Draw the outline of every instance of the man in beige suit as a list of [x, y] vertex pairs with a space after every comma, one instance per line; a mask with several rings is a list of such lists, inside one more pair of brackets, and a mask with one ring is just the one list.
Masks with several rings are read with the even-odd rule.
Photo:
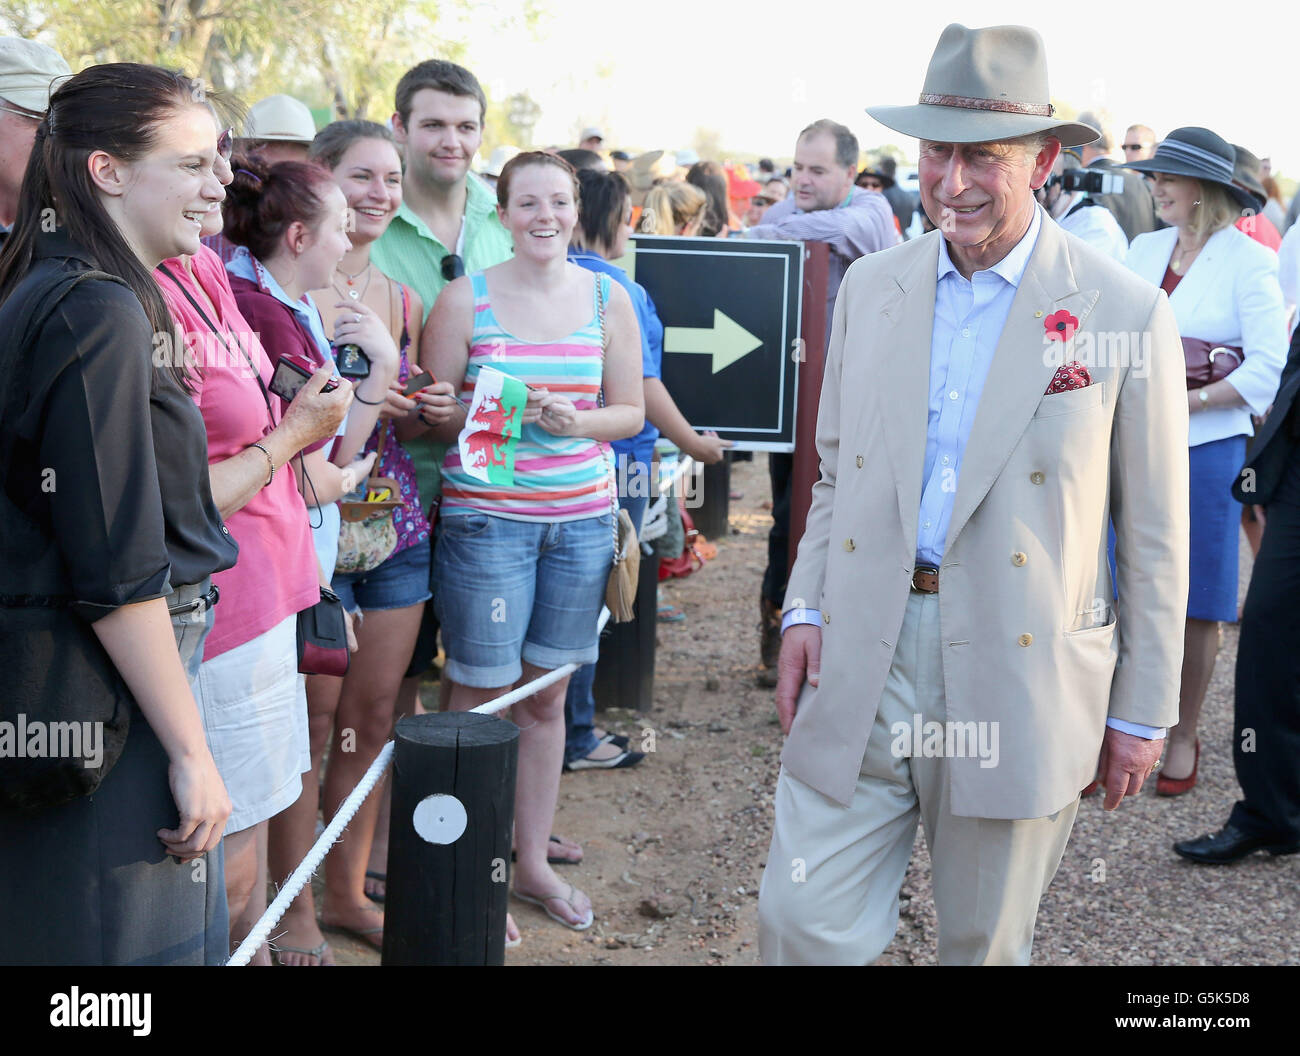
[[[1164, 294], [1055, 225], [1033, 202], [1060, 149], [1096, 138], [1096, 129], [1053, 119], [1041, 38], [1023, 26], [973, 30], [953, 24], [940, 37], [918, 105], [869, 110], [884, 125], [919, 138], [921, 201], [939, 231], [856, 262], [846, 274], [836, 305], [816, 433], [821, 472], [786, 596], [777, 708], [787, 737], [776, 795], [774, 834], [760, 897], [760, 947], [767, 963], [871, 963], [891, 941], [918, 816], [932, 856], [941, 963], [1028, 963], [1039, 899], [1060, 863], [1083, 788], [1099, 774], [1110, 810], [1138, 790], [1159, 759], [1165, 728], [1176, 721], [1188, 565], [1187, 410], [1180, 340]], [[1107, 564], [1107, 523], [1117, 530], [1118, 600]]]

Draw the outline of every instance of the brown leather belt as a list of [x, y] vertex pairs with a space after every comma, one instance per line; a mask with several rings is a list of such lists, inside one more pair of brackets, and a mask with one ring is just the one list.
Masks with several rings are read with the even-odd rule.
[[932, 566], [917, 566], [912, 577], [912, 590], [920, 593], [935, 594], [939, 593], [939, 570]]

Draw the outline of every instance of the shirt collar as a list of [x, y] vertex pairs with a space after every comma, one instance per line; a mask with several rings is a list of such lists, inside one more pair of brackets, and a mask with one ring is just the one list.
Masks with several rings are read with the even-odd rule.
[[[471, 172], [466, 178], [466, 191], [465, 222], [462, 223], [457, 252], [463, 250], [471, 218], [477, 221], [495, 212], [497, 202], [494, 192]], [[394, 223], [398, 220], [404, 221], [420, 236], [441, 245], [441, 241], [432, 232], [425, 221], [408, 206], [404, 199], [394, 217]]]
[[[986, 270], [997, 274], [1009, 285], [1014, 288], [1018, 287], [1033, 251], [1042, 223], [1042, 210], [1036, 204], [1029, 228], [1016, 245], [999, 261]], [[941, 238], [937, 266], [937, 280], [941, 282], [949, 274], [961, 276], [949, 256], [947, 240]]]
[[267, 293], [295, 312], [309, 318], [314, 305], [309, 294], [304, 294], [303, 299], [297, 302], [293, 301], [265, 266], [253, 256], [245, 246], [237, 246], [227, 268], [230, 273], [256, 283]]

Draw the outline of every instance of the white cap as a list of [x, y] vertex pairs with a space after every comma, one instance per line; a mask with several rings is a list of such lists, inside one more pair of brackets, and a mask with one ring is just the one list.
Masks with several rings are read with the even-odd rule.
[[695, 150], [687, 148], [675, 152], [675, 162], [678, 167], [689, 167], [695, 164], [701, 160], [698, 154]]
[[69, 66], [56, 51], [44, 44], [16, 37], [0, 37], [0, 97], [21, 108], [40, 114], [48, 110], [50, 92], [59, 86], [53, 82], [72, 75]]
[[483, 174], [498, 178], [505, 164], [520, 153], [520, 148], [504, 144], [493, 149], [487, 163], [482, 170]]
[[315, 122], [308, 107], [300, 101], [288, 95], [276, 94], [258, 101], [249, 109], [244, 127], [244, 138], [261, 140], [291, 142], [311, 144], [316, 134]]
[[591, 126], [584, 129], [579, 138], [579, 142], [592, 138], [596, 138], [603, 141], [605, 137], [603, 132], [599, 127]]

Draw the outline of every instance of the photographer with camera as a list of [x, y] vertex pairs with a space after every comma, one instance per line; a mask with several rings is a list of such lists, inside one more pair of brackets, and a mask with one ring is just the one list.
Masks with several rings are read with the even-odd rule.
[[1097, 203], [1107, 208], [1114, 216], [1129, 243], [1140, 234], [1155, 230], [1161, 226], [1148, 182], [1135, 172], [1124, 171], [1111, 157], [1114, 141], [1108, 124], [1103, 123], [1096, 114], [1086, 111], [1079, 114], [1077, 120], [1102, 130], [1102, 136], [1093, 143], [1084, 145], [1079, 149], [1083, 168], [1119, 176], [1122, 180], [1122, 190], [1118, 192], [1106, 192], [1095, 195]]
[[1092, 196], [1097, 194], [1122, 193], [1123, 181], [1119, 175], [1084, 169], [1074, 151], [1063, 150], [1057, 158], [1051, 176], [1043, 188], [1043, 204], [1062, 228], [1111, 256], [1119, 263], [1125, 263], [1128, 247], [1128, 241], [1114, 216]]

